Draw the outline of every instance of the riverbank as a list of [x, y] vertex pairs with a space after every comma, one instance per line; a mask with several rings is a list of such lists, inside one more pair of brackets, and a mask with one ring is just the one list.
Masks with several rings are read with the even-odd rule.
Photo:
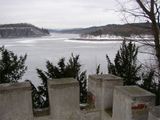
[[96, 41], [96, 42], [100, 41], [104, 42], [102, 41], [124, 41], [122, 40], [130, 41], [139, 42], [137, 41], [141, 42], [139, 41], [146, 41], [151, 42], [155, 39], [151, 38], [105, 38], [99, 39], [95, 38], [97, 39], [93, 38], [72, 38], [68, 40], [84, 41], [94, 41], [92, 42]]

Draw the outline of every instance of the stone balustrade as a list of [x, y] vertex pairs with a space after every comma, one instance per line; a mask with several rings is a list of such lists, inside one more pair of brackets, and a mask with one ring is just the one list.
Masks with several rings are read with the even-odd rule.
[[118, 86], [114, 89], [113, 106], [113, 120], [147, 120], [148, 118], [148, 113], [151, 108], [155, 105], [155, 95], [137, 86]]
[[19, 83], [1, 84], [0, 87], [0, 120], [33, 120], [32, 104], [31, 95], [31, 86], [29, 82], [25, 82], [27, 83]]
[[119, 77], [108, 74], [104, 75], [90, 75], [88, 79], [88, 90], [92, 96], [91, 96], [93, 101], [94, 107], [83, 110], [80, 110], [79, 101], [79, 85], [78, 81], [72, 78], [67, 78], [48, 80], [49, 107], [50, 113], [49, 115], [45, 116], [36, 117], [33, 115], [31, 94], [32, 90], [31, 91], [31, 86], [29, 82], [2, 84], [0, 86], [0, 120], [160, 120], [160, 107], [154, 107], [155, 99], [155, 95], [137, 86], [123, 86], [123, 80]]
[[148, 120], [160, 120], [160, 106], [155, 106], [157, 107], [153, 107], [152, 110], [149, 111], [149, 113]]

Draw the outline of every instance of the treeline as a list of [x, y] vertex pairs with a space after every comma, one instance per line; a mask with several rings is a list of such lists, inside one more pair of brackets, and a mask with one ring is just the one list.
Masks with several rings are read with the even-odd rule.
[[47, 29], [43, 29], [42, 27], [42, 29], [30, 24], [25, 23], [21, 23], [19, 24], [10, 24], [0, 25], [0, 38], [5, 38], [20, 37], [35, 37], [49, 35], [49, 31]]
[[114, 25], [109, 25], [98, 27], [97, 27], [92, 30], [92, 28], [90, 28], [90, 31], [83, 33], [82, 32], [82, 36], [92, 35], [93, 36], [109, 35], [119, 36], [130, 37], [132, 35], [152, 35], [151, 26], [151, 24], [149, 23], [134, 23], [130, 24], [118, 25], [112, 24]]
[[152, 33], [151, 28], [151, 24], [147, 22], [148, 23], [138, 23], [122, 24], [123, 25], [119, 24], [113, 24], [102, 26], [97, 26], [85, 28], [68, 29], [60, 30], [52, 30], [52, 29], [50, 30], [51, 32], [66, 33], [80, 34], [82, 36], [92, 35], [95, 36], [108, 35], [123, 36], [128, 37], [132, 35], [151, 35]]

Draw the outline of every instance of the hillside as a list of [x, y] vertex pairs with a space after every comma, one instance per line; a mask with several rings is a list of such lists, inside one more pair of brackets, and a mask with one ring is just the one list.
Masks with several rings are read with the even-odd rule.
[[18, 24], [8, 24], [0, 25], [0, 38], [8, 38], [23, 37], [36, 37], [49, 35], [49, 34], [48, 30], [39, 28], [33, 25], [25, 23], [20, 23]]
[[149, 23], [132, 23], [130, 24], [125, 24], [121, 25], [113, 24], [102, 26], [91, 27], [87, 28], [83, 28], [69, 29], [56, 31], [52, 31], [52, 32], [69, 33], [85, 35], [93, 35], [95, 36], [108, 34], [111, 35], [124, 36], [137, 35], [142, 34], [146, 34], [150, 35], [152, 34], [151, 29], [151, 24]]

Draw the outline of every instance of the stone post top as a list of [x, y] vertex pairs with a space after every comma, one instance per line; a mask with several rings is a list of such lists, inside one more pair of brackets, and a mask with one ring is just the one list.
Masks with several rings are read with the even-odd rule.
[[28, 82], [22, 82], [18, 83], [8, 83], [0, 84], [0, 91], [4, 91], [15, 90], [19, 90], [17, 89], [24, 90], [31, 90], [31, 84]]
[[155, 97], [156, 96], [152, 93], [141, 88], [137, 86], [116, 86], [115, 89], [116, 90], [132, 98], [138, 97], [142, 97], [151, 96]]
[[122, 81], [122, 78], [111, 74], [105, 74], [99, 75], [93, 74], [95, 75], [89, 75], [89, 80], [93, 80], [102, 81]]
[[150, 112], [151, 114], [158, 118], [160, 118], [160, 106], [156, 106], [155, 108], [154, 106]]
[[78, 81], [76, 79], [72, 78], [61, 78], [59, 79], [54, 79], [48, 80], [48, 85], [67, 85], [78, 84]]

